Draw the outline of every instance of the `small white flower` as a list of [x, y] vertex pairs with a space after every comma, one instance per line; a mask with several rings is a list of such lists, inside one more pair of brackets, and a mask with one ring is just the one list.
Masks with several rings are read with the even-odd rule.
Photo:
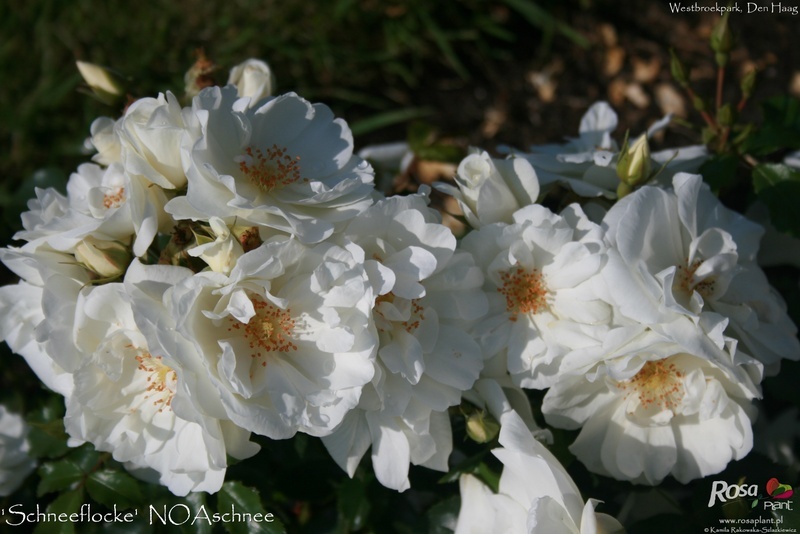
[[117, 241], [104, 241], [98, 240], [91, 236], [87, 236], [75, 246], [75, 259], [102, 278], [109, 279], [116, 278], [124, 274], [132, 259], [131, 251], [126, 245]]
[[262, 60], [254, 59], [249, 59], [232, 68], [229, 74], [228, 84], [235, 85], [239, 96], [250, 98], [250, 107], [259, 103], [259, 101], [272, 95], [275, 84], [274, 76], [268, 64]]
[[800, 359], [800, 349], [795, 326], [787, 315], [785, 304], [756, 263], [756, 256], [763, 229], [739, 214], [724, 207], [702, 182], [700, 175], [681, 174], [675, 175], [673, 191], [651, 186], [639, 189], [613, 206], [604, 219], [610, 246], [609, 261], [603, 272], [612, 299], [623, 316], [646, 325], [672, 321], [675, 316], [686, 316], [697, 322], [702, 315], [718, 314], [730, 320], [725, 334], [740, 340], [740, 347], [775, 371], [781, 358]]
[[122, 96], [124, 90], [113, 74], [106, 68], [96, 64], [77, 60], [76, 64], [82, 77], [92, 90], [100, 97], [117, 97]]
[[624, 147], [617, 164], [617, 174], [621, 181], [631, 186], [637, 185], [650, 179], [652, 168], [651, 156], [647, 136], [643, 134], [629, 147]]
[[14, 351], [23, 356], [40, 379], [51, 389], [66, 396], [72, 391], [72, 377], [67, 373], [74, 369], [80, 359], [73, 342], [72, 331], [75, 303], [81, 288], [87, 287], [92, 275], [83, 267], [77, 264], [73, 256], [42, 248], [34, 252], [21, 249], [3, 248], [0, 252], [0, 260], [22, 280], [16, 286], [4, 286], [0, 292], [0, 333]]
[[214, 236], [214, 241], [209, 237], [197, 238], [206, 241], [186, 251], [189, 255], [200, 258], [208, 264], [212, 271], [229, 274], [240, 256], [244, 253], [242, 245], [222, 219], [212, 216], [209, 221], [209, 230]]
[[624, 531], [616, 518], [593, 511], [599, 502], [593, 499], [584, 503], [579, 490], [567, 472], [554, 456], [539, 442], [535, 439], [520, 417], [513, 411], [508, 410], [502, 421], [499, 442], [503, 447], [491, 451], [504, 465], [499, 484], [499, 490], [496, 494], [472, 475], [462, 475], [460, 480], [461, 508], [455, 530], [456, 534], [501, 533], [546, 533], [559, 532], [579, 534], [609, 533]]
[[[557, 182], [566, 185], [580, 196], [589, 197], [603, 196], [607, 198], [616, 198], [617, 188], [620, 182], [616, 172], [616, 164], [619, 148], [611, 136], [618, 123], [616, 114], [606, 101], [593, 104], [582, 118], [578, 138], [572, 138], [565, 144], [531, 146], [528, 153], [513, 151], [517, 156], [526, 158], [533, 166], [543, 189]], [[709, 155], [703, 145], [696, 145], [670, 149], [652, 153], [653, 169], [660, 169], [662, 165], [667, 165], [657, 178], [659, 182], [668, 182], [676, 172], [696, 172]], [[669, 117], [664, 118], [648, 130], [647, 137], [667, 125]]]
[[120, 141], [115, 127], [116, 123], [114, 120], [108, 117], [99, 117], [92, 122], [90, 129], [91, 136], [83, 143], [88, 150], [94, 149], [98, 152], [91, 158], [97, 163], [105, 166], [121, 162], [121, 148]]
[[184, 124], [181, 107], [176, 97], [169, 92], [165, 95], [160, 93], [157, 98], [142, 98], [130, 105], [123, 116], [114, 126], [120, 146], [120, 158], [127, 173], [166, 189], [172, 189], [184, 187], [186, 182], [182, 161], [193, 140]]
[[469, 155], [459, 164], [455, 180], [458, 188], [442, 183], [434, 184], [437, 189], [456, 198], [467, 220], [474, 229], [485, 225], [498, 222], [512, 223], [512, 213], [523, 207], [535, 203], [539, 194], [539, 184], [536, 173], [529, 163], [524, 158], [494, 159], [485, 152], [476, 151]]
[[590, 329], [609, 322], [611, 307], [597, 298], [593, 284], [605, 260], [605, 249], [600, 228], [589, 221], [577, 205], [569, 206], [560, 217], [539, 205], [531, 205], [514, 214], [514, 224], [495, 223], [468, 234], [463, 241], [464, 248], [473, 254], [485, 275], [484, 289], [489, 299], [489, 314], [471, 331], [481, 344], [486, 359], [503, 352], [507, 355], [508, 371], [521, 387], [546, 388], [556, 379], [561, 357], [570, 347], [581, 342], [581, 329]]
[[162, 209], [167, 200], [162, 189], [126, 174], [121, 164], [115, 163], [104, 169], [94, 164], [82, 164], [71, 176], [67, 184], [67, 199], [53, 190], [38, 191], [38, 200], [29, 202], [30, 211], [23, 215], [25, 230], [17, 234], [15, 238], [28, 240], [24, 248], [28, 250], [34, 250], [44, 245], [58, 251], [74, 253], [76, 246], [87, 237], [100, 241], [133, 242], [132, 249], [136, 256], [144, 255], [159, 230], [166, 230], [170, 228], [169, 217]]
[[730, 461], [743, 458], [752, 449], [753, 437], [750, 418], [756, 413], [751, 401], [760, 395], [758, 384], [762, 367], [754, 360], [735, 353], [735, 341], [719, 335], [724, 325], [706, 325], [708, 332], [702, 331], [690, 320], [682, 317], [672, 323], [659, 325], [660, 332], [641, 326], [620, 327], [609, 331], [596, 346], [570, 353], [565, 359], [562, 375], [545, 396], [542, 409], [549, 424], [561, 428], [581, 428], [580, 434], [570, 449], [590, 470], [622, 480], [655, 485], [670, 473], [682, 482], [721, 472]]
[[189, 119], [200, 132], [190, 154], [187, 195], [170, 201], [165, 209], [178, 219], [207, 220], [214, 215], [234, 224], [265, 226], [292, 234], [305, 243], [317, 243], [330, 236], [337, 225], [356, 216], [372, 203], [373, 173], [368, 164], [353, 154], [352, 134], [343, 120], [335, 118], [329, 108], [320, 104], [313, 105], [292, 93], [272, 99], [256, 108], [245, 109], [248, 99], [238, 99], [235, 87], [230, 86], [223, 88], [207, 88], [194, 99]]
[[[36, 198], [28, 201], [27, 206], [29, 210], [21, 214], [23, 229], [14, 235], [14, 239], [27, 241], [26, 249], [35, 251], [42, 243], [46, 245], [50, 235], [72, 225], [64, 223], [70, 208], [68, 198], [53, 188], [35, 189]], [[76, 223], [76, 225], [89, 223], [81, 221]]]
[[27, 439], [27, 435], [30, 429], [22, 417], [9, 411], [5, 406], [0, 405], [0, 496], [7, 496], [14, 492], [22, 484], [24, 480], [35, 468], [36, 463], [29, 455], [30, 445]]

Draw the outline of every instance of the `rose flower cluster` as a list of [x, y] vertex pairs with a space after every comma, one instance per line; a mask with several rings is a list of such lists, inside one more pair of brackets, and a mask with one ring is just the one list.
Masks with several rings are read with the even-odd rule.
[[[682, 482], [716, 473], [749, 452], [762, 375], [778, 373], [781, 358], [800, 359], [796, 329], [755, 260], [763, 228], [721, 204], [695, 173], [706, 156], [703, 147], [686, 147], [650, 154], [646, 135], [620, 148], [611, 137], [617, 117], [606, 103], [595, 104], [582, 119], [579, 137], [562, 144], [509, 150], [503, 160], [476, 149], [459, 164], [454, 185], [434, 184], [457, 200], [472, 231], [459, 241], [429, 204], [430, 189], [388, 198], [375, 188], [373, 166], [356, 154], [350, 128], [325, 105], [310, 103], [294, 93], [271, 97], [269, 84], [241, 83], [241, 65], [228, 86], [203, 88], [186, 108], [170, 93], [134, 101], [119, 119], [97, 118], [89, 140], [96, 156], [71, 174], [66, 193], [40, 188], [22, 216], [21, 246], [0, 249], [0, 259], [21, 281], [0, 288], [0, 335], [49, 388], [66, 398], [65, 428], [75, 445], [88, 441], [123, 464], [136, 476], [165, 485], [176, 495], [220, 490], [229, 457], [243, 460], [259, 452], [251, 433], [279, 441], [303, 433], [320, 438], [332, 457], [351, 477], [369, 449], [377, 480], [398, 492], [409, 488], [409, 464], [445, 471], [453, 448], [450, 408], [469, 401], [500, 423], [498, 458], [505, 466], [497, 494], [472, 475], [461, 476], [462, 507], [456, 531], [552, 529], [586, 532], [620, 526], [613, 518], [595, 512], [546, 446], [550, 433], [536, 425], [525, 389], [547, 390], [540, 408], [548, 427], [581, 430], [570, 450], [591, 472], [651, 486], [670, 476]], [[556, 212], [537, 202], [554, 188], [569, 189], [579, 201]]]

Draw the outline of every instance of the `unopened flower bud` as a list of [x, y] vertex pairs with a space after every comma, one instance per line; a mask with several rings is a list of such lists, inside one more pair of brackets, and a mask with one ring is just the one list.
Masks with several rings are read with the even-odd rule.
[[486, 443], [494, 439], [499, 433], [500, 425], [492, 416], [485, 412], [481, 411], [472, 414], [467, 417], [466, 426], [467, 433], [471, 439], [478, 443]]
[[618, 185], [616, 193], [617, 193], [617, 199], [621, 199], [634, 191], [634, 187], [624, 182], [620, 182]]
[[259, 101], [272, 95], [275, 84], [275, 80], [270, 68], [266, 62], [256, 59], [249, 59], [232, 68], [229, 75], [228, 84], [232, 84], [236, 86], [238, 93], [240, 97], [249, 97], [251, 101], [250, 105], [252, 106]]
[[195, 233], [196, 246], [186, 251], [191, 256], [200, 258], [214, 271], [229, 274], [235, 265], [238, 258], [244, 254], [243, 248], [222, 219], [212, 216], [209, 221], [209, 227], [205, 228], [203, 233]]
[[713, 129], [709, 127], [705, 127], [701, 130], [701, 134], [702, 144], [708, 145], [714, 141], [717, 137], [717, 132]]
[[120, 98], [124, 94], [124, 90], [117, 77], [110, 72], [107, 68], [91, 63], [81, 61], [77, 61], [76, 65], [82, 77], [93, 93], [98, 99], [107, 104], [112, 104]]
[[100, 277], [106, 279], [116, 278], [125, 273], [133, 257], [129, 247], [119, 241], [104, 241], [90, 236], [83, 239], [75, 248], [75, 259], [81, 263]]
[[733, 110], [730, 104], [725, 104], [718, 109], [716, 119], [718, 124], [723, 127], [727, 127], [732, 125], [734, 121], [734, 115]]
[[631, 147], [624, 146], [620, 154], [617, 166], [617, 175], [621, 181], [632, 186], [639, 184], [648, 179], [651, 173], [651, 163], [649, 146], [646, 135], [642, 134]]
[[197, 95], [203, 89], [215, 85], [213, 77], [213, 73], [216, 69], [216, 65], [206, 56], [204, 51], [201, 49], [196, 51], [196, 61], [184, 76], [186, 98], [190, 99]]
[[730, 12], [727, 10], [714, 27], [711, 34], [710, 43], [712, 49], [715, 53], [715, 58], [718, 66], [722, 67], [727, 64], [730, 52], [734, 45], [734, 40], [728, 22]]
[[704, 100], [700, 97], [698, 96], [694, 96], [693, 101], [693, 105], [695, 109], [699, 112], [701, 112], [706, 111], [707, 107]]
[[742, 94], [743, 99], [748, 99], [752, 96], [755, 85], [757, 73], [756, 69], [751, 69], [743, 78], [741, 82], [740, 87]]
[[685, 69], [683, 65], [673, 49], [670, 49], [670, 64], [671, 72], [672, 76], [678, 84], [682, 87], [686, 87], [688, 84], [688, 77]]

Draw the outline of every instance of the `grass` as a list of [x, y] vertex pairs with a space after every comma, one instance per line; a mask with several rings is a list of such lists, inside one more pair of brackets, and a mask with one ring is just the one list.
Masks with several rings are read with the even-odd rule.
[[121, 109], [106, 106], [79, 92], [82, 81], [73, 63], [78, 59], [112, 67], [120, 73], [133, 97], [147, 96], [168, 89], [178, 92], [184, 87], [182, 78], [198, 48], [203, 48], [219, 66], [219, 82], [224, 83], [229, 67], [251, 56], [267, 59], [276, 73], [280, 92], [295, 90], [307, 98], [327, 103], [361, 128], [360, 134], [427, 114], [415, 106], [414, 93], [430, 89], [431, 77], [451, 76], [466, 83], [489, 63], [511, 62], [518, 48], [517, 35], [547, 37], [555, 33], [580, 40], [566, 25], [552, 16], [545, 5], [529, 0], [466, 0], [458, 2], [347, 0], [324, 2], [233, 0], [223, 3], [188, 0], [137, 2], [82, 0], [10, 0], [0, 5], [0, 73], [4, 82], [0, 100], [0, 141], [4, 149], [0, 162], [0, 202], [11, 225], [33, 189], [33, 172], [47, 167], [61, 171], [39, 174], [39, 184], [59, 183], [86, 157], [83, 143], [92, 120], [100, 115], [119, 116]]

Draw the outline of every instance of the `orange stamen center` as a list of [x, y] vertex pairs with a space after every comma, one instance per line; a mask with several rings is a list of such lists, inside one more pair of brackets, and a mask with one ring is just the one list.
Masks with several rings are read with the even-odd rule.
[[146, 399], [153, 399], [152, 404], [158, 407], [158, 411], [161, 412], [166, 408], [168, 409], [174, 396], [177, 377], [175, 371], [162, 363], [162, 356], [154, 356], [144, 351], [135, 357], [138, 363], [138, 370], [145, 372], [147, 375]]
[[694, 274], [702, 263], [702, 260], [696, 260], [689, 266], [687, 257], [686, 262], [686, 266], [678, 266], [678, 270], [676, 282], [677, 286], [683, 291], [690, 295], [693, 291], [697, 291], [700, 295], [706, 298], [713, 294], [715, 287], [715, 282], [713, 278], [708, 278], [695, 283], [694, 278]]
[[125, 199], [125, 187], [119, 187], [112, 193], [108, 193], [104, 195], [103, 202], [103, 206], [107, 209], [116, 208], [122, 205]]
[[[401, 327], [409, 333], [412, 333], [420, 327], [421, 323], [425, 318], [425, 308], [418, 303], [419, 299], [414, 299], [410, 301], [411, 308], [408, 319], [399, 323]], [[384, 302], [393, 303], [397, 297], [392, 292], [376, 297], [375, 306], [375, 313], [383, 320], [379, 321], [378, 328], [381, 332], [391, 329], [392, 327], [382, 323], [389, 322], [380, 310], [379, 305]]]
[[[241, 331], [247, 339], [252, 358], [259, 358], [271, 352], [283, 352], [296, 351], [299, 347], [291, 340], [296, 321], [291, 316], [291, 310], [277, 307], [257, 295], [251, 298], [256, 314], [245, 324], [240, 322], [233, 317], [229, 317], [230, 325], [228, 332]], [[262, 361], [261, 365], [266, 367], [266, 361]]]
[[264, 151], [250, 147], [245, 148], [245, 155], [239, 162], [239, 167], [242, 173], [248, 177], [254, 185], [264, 192], [268, 193], [301, 180], [299, 162], [300, 156], [293, 158], [286, 153], [287, 149], [274, 145]]
[[538, 313], [547, 307], [547, 290], [543, 276], [539, 270], [535, 269], [529, 271], [520, 266], [500, 275], [503, 285], [497, 289], [506, 299], [506, 310], [512, 314], [511, 320], [516, 321], [516, 314]]
[[633, 378], [618, 383], [616, 387], [627, 392], [626, 397], [633, 394], [637, 395], [641, 405], [644, 409], [648, 409], [652, 406], [657, 406], [664, 410], [675, 410], [682, 402], [684, 391], [682, 380], [684, 373], [680, 371], [676, 365], [667, 359], [646, 362], [639, 372]]

